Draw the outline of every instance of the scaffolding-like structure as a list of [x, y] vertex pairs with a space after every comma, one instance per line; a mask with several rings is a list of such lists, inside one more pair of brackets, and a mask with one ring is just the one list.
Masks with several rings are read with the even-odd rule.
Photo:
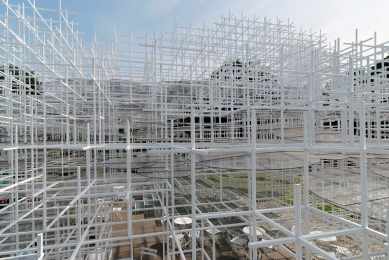
[[[147, 254], [166, 259], [216, 259], [226, 252], [230, 257], [252, 259], [385, 259], [389, 256], [388, 235], [389, 137], [389, 76], [388, 43], [377, 43], [377, 36], [363, 41], [357, 37], [342, 50], [339, 39], [329, 45], [324, 34], [300, 30], [288, 21], [229, 16], [223, 18], [212, 27], [174, 26], [170, 33], [154, 33], [141, 37], [112, 33], [112, 42], [84, 42], [69, 10], [40, 8], [32, 1], [15, 5], [2, 0], [0, 17], [0, 259], [139, 259]], [[191, 221], [182, 224], [183, 217]]]

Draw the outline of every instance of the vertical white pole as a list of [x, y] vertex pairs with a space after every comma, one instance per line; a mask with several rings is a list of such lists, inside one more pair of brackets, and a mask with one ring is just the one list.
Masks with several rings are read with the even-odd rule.
[[[86, 185], [90, 185], [90, 177], [91, 159], [90, 138], [90, 125], [91, 124], [87, 123], [86, 135], [87, 141], [87, 150], [85, 151], [86, 157], [86, 173], [87, 181]], [[86, 208], [87, 212], [88, 223], [90, 222], [91, 216], [90, 217], [91, 207], [90, 198], [88, 195], [88, 205], [86, 205], [87, 209]], [[81, 169], [82, 168], [78, 167], [78, 176], [79, 180], [78, 187], [79, 189], [78, 194], [82, 193], [81, 192]], [[79, 217], [79, 226], [80, 224], [79, 231], [79, 238], [81, 241], [81, 231], [82, 219], [80, 214]], [[81, 206], [82, 208], [81, 197], [78, 202], [78, 209], [79, 215], [81, 212]], [[79, 254], [79, 259], [81, 256], [81, 254]], [[90, 194], [89, 191], [88, 194]]]
[[[304, 112], [304, 133], [303, 131], [304, 139], [304, 173], [303, 177], [304, 193], [304, 197], [305, 215], [305, 234], [309, 234], [310, 223], [309, 212], [308, 205], [309, 207], [309, 172], [308, 151], [308, 147], [309, 145], [307, 136], [308, 134], [308, 112]], [[306, 259], [310, 259], [310, 252], [308, 248], [306, 248]]]
[[280, 48], [280, 80], [281, 94], [280, 92], [281, 98], [281, 108], [280, 112], [281, 128], [281, 144], [284, 145], [284, 131], [285, 127], [284, 112], [284, 101], [285, 97], [284, 88], [284, 60], [283, 62], [284, 56], [284, 47], [283, 44]]
[[381, 121], [380, 110], [378, 106], [376, 108], [376, 143], [379, 144], [381, 143]]
[[[300, 184], [295, 184], [294, 187], [294, 195], [295, 215], [295, 236], [298, 238], [300, 238], [301, 234], [301, 188]], [[301, 244], [298, 239], [296, 243], [296, 259], [302, 259], [302, 251]]]
[[192, 260], [196, 260], [196, 180], [195, 157], [194, 149], [195, 149], [195, 112], [194, 108], [191, 108], [191, 150], [192, 148], [191, 155], [191, 203], [192, 231]]
[[387, 256], [389, 256], [389, 220], [388, 222], [389, 218], [389, 208], [387, 208], [386, 211], [386, 237], [387, 235], [386, 244]]
[[37, 258], [38, 260], [43, 259], [44, 254], [43, 251], [43, 234], [41, 233], [37, 235]]
[[215, 144], [214, 143], [214, 114], [213, 97], [214, 96], [213, 93], [214, 92], [213, 85], [213, 79], [210, 79], [209, 96], [209, 103], [212, 107], [211, 108], [210, 118], [211, 128], [211, 145]]
[[[170, 192], [171, 196], [171, 219], [168, 217], [169, 215], [169, 208], [167, 203], [167, 211], [166, 211], [168, 214], [166, 220], [165, 222], [164, 220], [164, 225], [166, 222], [165, 228], [167, 231], [170, 225], [168, 224], [171, 223], [172, 231], [172, 235], [174, 231], [174, 210], [175, 206], [174, 189], [174, 153], [171, 153], [170, 174], [170, 182], [171, 188]], [[172, 248], [174, 252], [175, 246], [175, 238], [170, 241], [169, 237], [167, 237], [167, 241], [168, 259], [170, 259], [170, 245]], [[171, 134], [170, 132], [171, 138], [171, 144], [173, 147], [174, 143], [174, 122], [175, 121], [171, 120]], [[175, 255], [173, 255], [173, 259], [175, 259]], [[169, 244], [171, 241], [171, 245]]]
[[126, 123], [126, 132], [127, 154], [127, 192], [129, 195], [127, 202], [127, 229], [128, 235], [130, 238], [131, 257], [133, 258], [133, 252], [134, 248], [133, 248], [132, 229], [132, 197], [131, 193], [132, 179], [132, 168], [131, 164], [132, 154], [132, 149], [130, 149], [131, 141], [131, 126], [129, 121], [127, 118]]
[[365, 229], [362, 235], [362, 253], [363, 259], [368, 259], [369, 252], [368, 247], [368, 236], [366, 230], [368, 227], [368, 206], [367, 202], [369, 197], [368, 196], [368, 189], [367, 166], [366, 143], [366, 128], [365, 124], [366, 120], [365, 109], [365, 102], [361, 102], [359, 105], [360, 127], [360, 164], [361, 198], [361, 226]]
[[[256, 204], [256, 166], [257, 162], [256, 158], [256, 143], [257, 129], [256, 131], [257, 125], [257, 120], [256, 113], [255, 109], [251, 109], [251, 127], [252, 131], [251, 146], [252, 151], [251, 152], [251, 225], [250, 225], [253, 229], [252, 236], [253, 242], [254, 242], [258, 241], [257, 240], [256, 216], [255, 211], [257, 207]], [[251, 249], [249, 254], [253, 255], [253, 260], [257, 260], [257, 249]]]
[[47, 208], [46, 199], [47, 191], [46, 186], [47, 188], [46, 173], [46, 163], [43, 163], [42, 168], [42, 178], [44, 191], [43, 194], [43, 201], [42, 199], [43, 205], [43, 230], [46, 231], [47, 221]]
[[[81, 243], [81, 236], [82, 230], [81, 226], [82, 224], [82, 220], [81, 216], [82, 214], [81, 207], [82, 207], [81, 203], [81, 199], [79, 198], [77, 202], [77, 239], [78, 243]], [[79, 165], [77, 168], [77, 195], [80, 195], [81, 193], [81, 169]], [[79, 253], [78, 254], [79, 256]]]
[[[354, 144], [354, 111], [353, 106], [354, 100], [354, 96], [353, 94], [349, 94], [348, 96], [349, 110], [349, 129], [350, 145], [353, 146]], [[349, 61], [349, 92], [352, 93], [354, 89], [354, 65], [353, 58], [350, 58]]]

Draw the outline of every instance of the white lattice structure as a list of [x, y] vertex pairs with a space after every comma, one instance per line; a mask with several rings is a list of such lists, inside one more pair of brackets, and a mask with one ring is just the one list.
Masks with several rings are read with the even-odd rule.
[[[211, 28], [175, 27], [173, 32], [142, 37], [114, 35], [112, 43], [83, 42], [69, 11], [39, 9], [34, 3], [13, 5], [3, 0], [0, 14], [0, 139], [0, 259], [96, 259], [141, 258], [149, 245], [146, 239], [156, 237], [167, 246], [159, 256], [165, 259], [189, 258], [196, 259], [216, 259], [223, 250], [215, 248], [238, 237], [247, 241], [240, 250], [232, 251], [232, 255], [257, 259], [277, 258], [277, 254], [294, 259], [370, 259], [389, 256], [387, 219], [389, 175], [387, 171], [388, 158], [388, 63], [385, 59], [389, 45], [376, 43], [376, 36], [365, 41], [358, 39], [341, 49], [340, 40], [329, 46], [325, 35], [300, 31], [291, 24], [266, 19], [225, 17]], [[136, 232], [137, 227], [150, 220], [163, 225], [152, 231]], [[260, 236], [244, 234], [245, 226], [259, 226]], [[174, 222], [179, 217], [190, 217], [192, 224], [180, 225]], [[115, 252], [120, 247], [128, 248], [126, 255]]]

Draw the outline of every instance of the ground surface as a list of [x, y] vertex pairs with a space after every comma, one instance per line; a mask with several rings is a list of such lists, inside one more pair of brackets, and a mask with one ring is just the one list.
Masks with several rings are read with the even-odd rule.
[[[141, 258], [141, 248], [144, 247], [153, 248], [158, 250], [158, 255], [155, 260], [163, 260], [163, 247], [164, 241], [162, 236], [153, 236], [151, 237], [145, 237], [134, 240], [134, 258], [137, 260]], [[144, 219], [144, 214], [132, 215], [132, 220], [139, 220], [143, 219], [145, 220], [141, 222], [133, 225], [133, 235], [161, 232], [163, 227], [157, 226], [155, 221]], [[119, 245], [113, 246], [113, 260], [130, 258], [130, 241], [126, 239], [115, 242]], [[221, 260], [233, 260], [239, 257], [235, 254], [230, 258], [231, 249], [227, 245], [222, 247], [222, 251], [219, 247], [215, 247], [216, 259]], [[268, 253], [268, 257], [264, 255], [260, 258], [264, 260], [273, 259], [290, 259], [287, 254], [280, 250], [279, 250]], [[127, 224], [117, 224], [113, 226], [113, 237], [123, 237], [127, 235]], [[127, 213], [112, 214], [113, 222], [126, 221], [127, 219]], [[212, 248], [207, 247], [206, 250], [211, 259], [213, 254]], [[190, 253], [186, 254], [185, 253], [186, 259], [193, 259]], [[154, 259], [154, 257], [143, 256], [143, 260]], [[201, 253], [197, 254], [196, 259], [202, 259]], [[239, 253], [243, 255], [245, 252], [240, 251]], [[127, 210], [124, 206], [122, 210]]]

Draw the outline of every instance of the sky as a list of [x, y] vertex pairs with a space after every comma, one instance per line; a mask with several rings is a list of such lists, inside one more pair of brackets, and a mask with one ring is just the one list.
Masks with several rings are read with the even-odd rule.
[[[389, 41], [389, 27], [385, 18], [389, 9], [389, 0], [383, 0], [369, 1], [363, 0], [62, 0], [62, 8], [76, 12], [71, 18], [76, 22], [81, 23], [78, 30], [87, 33], [81, 37], [85, 40], [92, 40], [96, 32], [99, 40], [107, 40], [114, 29], [119, 33], [128, 35], [132, 31], [133, 36], [144, 36], [146, 32], [150, 34], [171, 31], [175, 22], [182, 26], [186, 26], [191, 23], [195, 27], [200, 27], [204, 24], [209, 28], [214, 28], [213, 23], [220, 21], [221, 16], [228, 16], [229, 12], [238, 17], [245, 16], [251, 19], [255, 16], [262, 21], [265, 16], [273, 21], [280, 19], [287, 23], [288, 19], [299, 29], [306, 31], [322, 32], [327, 34], [327, 39], [332, 42], [339, 37], [342, 43], [355, 41], [355, 29], [358, 29], [358, 41], [372, 37], [377, 32], [378, 43]], [[59, 0], [35, 0], [37, 6], [48, 8], [57, 8]], [[20, 3], [27, 0], [7, 0], [11, 3]]]

